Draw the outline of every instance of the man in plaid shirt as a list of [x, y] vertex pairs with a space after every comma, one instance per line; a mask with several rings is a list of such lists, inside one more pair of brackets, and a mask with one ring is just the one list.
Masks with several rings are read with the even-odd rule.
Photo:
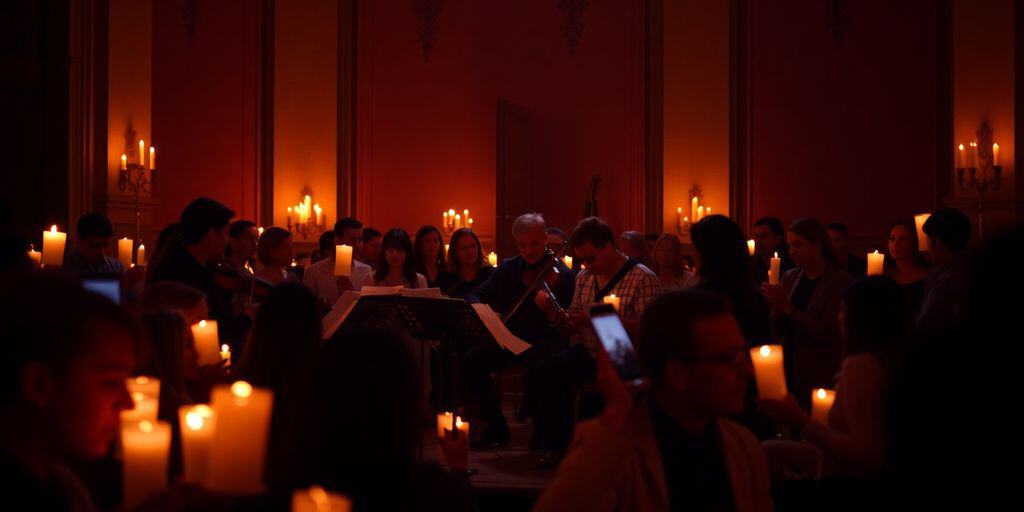
[[644, 310], [660, 293], [660, 281], [652, 271], [636, 260], [628, 257], [616, 248], [614, 233], [609, 225], [595, 216], [581, 220], [568, 240], [577, 260], [587, 268], [577, 275], [572, 303], [565, 311], [566, 318], [559, 319], [555, 307], [543, 292], [537, 294], [536, 302], [552, 322], [567, 323], [575, 333], [571, 347], [547, 358], [537, 364], [532, 381], [538, 408], [535, 415], [535, 432], [539, 435], [538, 444], [549, 452], [536, 464], [540, 468], [552, 468], [556, 466], [571, 438], [573, 426], [573, 392], [576, 387], [593, 381], [596, 374], [596, 351], [601, 350], [598, 337], [591, 327], [588, 315], [589, 306], [603, 302], [604, 298], [613, 294], [619, 298], [619, 314], [626, 329], [636, 336]]

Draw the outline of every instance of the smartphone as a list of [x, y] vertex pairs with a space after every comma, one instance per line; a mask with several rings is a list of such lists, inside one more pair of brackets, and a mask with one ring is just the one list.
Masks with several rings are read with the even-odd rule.
[[98, 294], [107, 298], [116, 304], [121, 304], [121, 282], [119, 277], [114, 276], [108, 277], [89, 277], [82, 280], [83, 287], [87, 290]]
[[591, 307], [589, 314], [593, 328], [621, 379], [628, 384], [639, 385], [644, 381], [645, 374], [640, 361], [636, 354], [632, 343], [613, 305], [609, 304], [599, 304]]

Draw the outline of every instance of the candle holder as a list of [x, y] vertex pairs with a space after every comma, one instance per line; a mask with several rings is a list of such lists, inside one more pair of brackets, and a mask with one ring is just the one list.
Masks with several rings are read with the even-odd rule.
[[[307, 186], [301, 191], [300, 198], [300, 202], [295, 206], [288, 207], [287, 226], [290, 232], [297, 237], [301, 237], [302, 239], [317, 238], [327, 230], [327, 216], [320, 207], [318, 203], [312, 203], [312, 196], [313, 192]], [[299, 221], [294, 223], [292, 221], [292, 213], [299, 215]]]
[[130, 125], [125, 135], [126, 145], [126, 152], [121, 157], [121, 164], [118, 175], [118, 187], [121, 192], [130, 192], [132, 196], [136, 220], [134, 241], [141, 241], [141, 212], [140, 199], [143, 194], [151, 196], [157, 187], [157, 169], [143, 165], [144, 153], [138, 155], [139, 162], [127, 163], [127, 155], [135, 155], [137, 142], [135, 139], [136, 133]]
[[440, 230], [446, 240], [450, 240], [455, 231], [462, 228], [472, 229], [474, 220], [469, 215], [469, 210], [465, 209], [458, 211], [454, 209], [450, 209], [442, 213], [442, 221]]
[[677, 208], [677, 221], [676, 230], [678, 235], [682, 236], [688, 234], [692, 225], [700, 220], [698, 217], [697, 208], [692, 208], [693, 200], [696, 199], [698, 208], [704, 208], [704, 196], [701, 188], [695, 184], [689, 191], [687, 205], [691, 207], [691, 212], [689, 216], [684, 216], [682, 207]]
[[[962, 191], [974, 191], [978, 193], [978, 234], [980, 239], [983, 232], [983, 221], [984, 197], [986, 192], [994, 192], [1000, 189], [1002, 181], [1002, 167], [996, 159], [996, 151], [999, 145], [994, 143], [993, 136], [994, 131], [986, 122], [982, 122], [976, 133], [978, 143], [970, 143], [975, 156], [978, 166], [960, 167], [956, 169], [957, 184]], [[968, 163], [974, 163], [975, 159], [971, 159]], [[965, 170], [967, 175], [965, 179]]]

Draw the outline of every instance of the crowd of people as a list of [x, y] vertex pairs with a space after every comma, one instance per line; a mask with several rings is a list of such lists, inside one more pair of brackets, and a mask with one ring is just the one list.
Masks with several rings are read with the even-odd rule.
[[[140, 505], [139, 510], [286, 510], [292, 490], [316, 485], [349, 496], [358, 510], [474, 510], [478, 500], [457, 446], [442, 437], [447, 470], [416, 455], [425, 419], [451, 405], [472, 422], [471, 449], [492, 450], [513, 440], [497, 382], [507, 367], [521, 368], [536, 471], [554, 471], [552, 482], [536, 501], [535, 510], [712, 510], [833, 509], [888, 504], [893, 490], [918, 503], [966, 491], [1006, 438], [999, 411], [1013, 408], [1001, 379], [1011, 374], [1015, 338], [1009, 329], [1023, 278], [1014, 259], [1024, 248], [1024, 229], [1019, 227], [972, 245], [971, 222], [956, 208], [935, 210], [923, 225], [927, 253], [912, 220], [892, 223], [883, 274], [866, 276], [866, 260], [851, 252], [848, 227], [807, 216], [787, 224], [771, 216], [756, 221], [748, 232], [727, 216], [709, 215], [691, 226], [688, 243], [674, 234], [620, 233], [599, 217], [584, 218], [567, 234], [536, 213], [522, 214], [510, 227], [517, 252], [492, 267], [474, 230], [458, 228], [448, 239], [435, 227], [377, 230], [349, 217], [339, 220], [309, 255], [297, 255], [292, 232], [281, 227], [260, 228], [217, 201], [199, 197], [159, 234], [148, 262], [129, 267], [108, 255], [115, 236], [111, 222], [99, 212], [82, 216], [62, 266], [39, 267], [28, 257], [28, 240], [0, 218], [0, 322], [4, 334], [0, 412], [0, 503], [12, 510], [91, 510], [119, 508], [117, 442], [121, 412], [135, 406], [124, 384], [131, 375], [152, 375], [161, 381], [158, 417], [174, 428], [167, 488]], [[455, 365], [434, 354], [427, 382], [435, 386], [451, 371], [457, 386], [447, 404], [419, 376], [428, 371], [409, 349], [409, 334], [392, 326], [340, 331], [324, 339], [321, 321], [344, 293], [379, 286], [438, 289], [444, 296], [488, 305], [529, 348], [518, 355], [494, 343], [452, 347]], [[274, 392], [262, 497], [241, 500], [175, 484], [182, 471], [178, 408], [209, 401], [212, 386], [240, 380]], [[621, 380], [590, 321], [590, 307], [611, 298], [645, 371], [645, 385], [635, 386]], [[787, 397], [762, 399], [753, 381], [752, 348], [782, 345]], [[190, 325], [213, 319], [231, 360], [200, 366]], [[87, 290], [81, 283], [114, 275], [120, 282], [120, 304]], [[835, 401], [825, 417], [812, 416], [812, 393], [834, 389]], [[353, 249], [351, 271], [336, 276], [336, 245]], [[768, 284], [773, 256], [781, 259], [778, 284]]]

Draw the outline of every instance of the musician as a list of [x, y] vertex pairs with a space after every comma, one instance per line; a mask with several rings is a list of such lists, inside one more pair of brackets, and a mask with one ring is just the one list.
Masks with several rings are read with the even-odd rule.
[[[252, 275], [251, 268], [251, 263], [256, 254], [259, 237], [258, 229], [255, 223], [249, 220], [237, 220], [230, 224], [228, 230], [228, 242], [225, 251], [225, 261], [233, 268], [244, 272], [248, 275]], [[246, 268], [248, 264], [250, 268]]]
[[218, 321], [218, 331], [222, 340], [232, 345], [232, 352], [240, 353], [241, 345], [255, 315], [255, 305], [249, 305], [243, 313], [236, 315], [232, 308], [232, 291], [221, 287], [217, 282], [207, 264], [222, 260], [228, 241], [228, 225], [234, 215], [233, 211], [217, 201], [203, 197], [192, 201], [182, 212], [180, 221], [181, 227], [180, 241], [171, 245], [154, 271], [153, 282], [174, 281], [190, 285], [202, 291], [206, 296], [211, 318]]
[[[372, 269], [366, 264], [353, 258], [351, 276], [334, 276], [336, 250], [332, 246], [323, 259], [309, 266], [303, 276], [302, 283], [309, 288], [323, 301], [332, 307], [344, 291], [351, 290], [359, 291], [364, 285], [372, 284]], [[337, 221], [334, 227], [335, 244], [352, 246], [353, 256], [361, 252], [363, 237], [363, 223], [353, 218], [347, 217]]]
[[485, 283], [465, 297], [468, 302], [489, 304], [500, 316], [507, 316], [522, 298], [520, 306], [506, 321], [506, 325], [514, 335], [532, 344], [531, 348], [517, 356], [496, 345], [479, 345], [468, 350], [461, 361], [461, 383], [465, 388], [464, 398], [479, 405], [481, 419], [488, 425], [482, 435], [472, 443], [473, 448], [482, 448], [496, 444], [507, 444], [510, 440], [510, 431], [506, 420], [501, 411], [500, 398], [496, 391], [492, 372], [514, 363], [524, 364], [528, 370], [525, 380], [529, 381], [532, 365], [538, 360], [562, 347], [560, 333], [548, 320], [546, 315], [535, 303], [532, 296], [523, 297], [528, 287], [532, 285], [536, 274], [546, 265], [552, 265], [558, 273], [549, 272], [558, 279], [548, 283], [560, 304], [568, 305], [574, 288], [574, 277], [559, 258], [553, 258], [546, 248], [547, 237], [545, 220], [539, 213], [529, 213], [516, 218], [511, 233], [520, 254], [502, 261]]
[[638, 339], [639, 326], [645, 309], [660, 293], [660, 281], [655, 273], [637, 260], [627, 256], [616, 247], [616, 239], [610, 226], [596, 216], [581, 220], [569, 238], [569, 244], [575, 252], [577, 260], [587, 267], [577, 275], [571, 306], [560, 313], [544, 292], [538, 293], [535, 302], [552, 323], [565, 325], [573, 334], [571, 347], [537, 363], [531, 383], [531, 389], [537, 400], [534, 423], [538, 444], [549, 452], [536, 464], [539, 469], [550, 469], [556, 467], [570, 440], [573, 426], [573, 391], [576, 387], [593, 381], [596, 375], [596, 355], [600, 342], [590, 325], [588, 311], [590, 306], [613, 294], [619, 298], [619, 317], [633, 340]]

